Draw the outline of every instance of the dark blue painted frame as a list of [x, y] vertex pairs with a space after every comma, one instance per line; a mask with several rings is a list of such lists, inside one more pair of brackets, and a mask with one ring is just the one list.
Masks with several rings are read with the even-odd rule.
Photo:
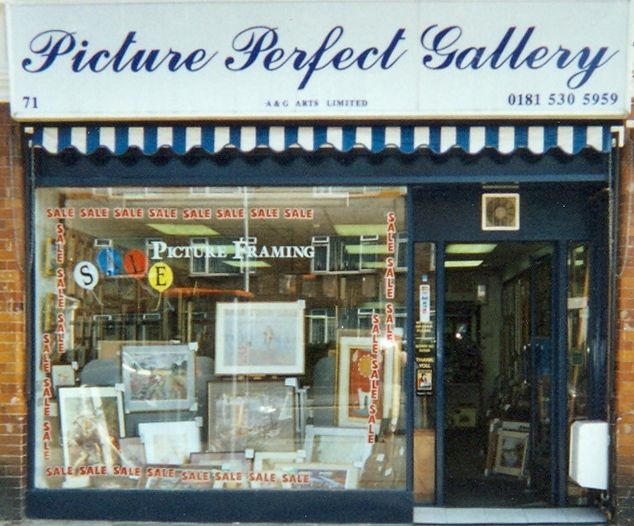
[[[411, 248], [420, 227], [414, 209], [419, 200], [414, 187], [423, 185], [432, 189], [438, 185], [460, 185], [461, 191], [485, 184], [526, 183], [528, 188], [541, 183], [568, 182], [605, 185], [608, 162], [606, 155], [587, 151], [573, 157], [554, 152], [539, 156], [520, 151], [505, 156], [488, 149], [476, 156], [454, 151], [439, 156], [423, 150], [417, 154], [353, 152], [349, 153], [327, 152], [272, 155], [268, 153], [204, 155], [192, 154], [180, 157], [166, 151], [147, 158], [138, 152], [118, 157], [103, 151], [90, 156], [84, 156], [72, 151], [53, 156], [40, 151], [29, 151], [27, 210], [34, 211], [32, 190], [36, 187], [161, 186], [204, 186], [267, 185], [273, 186], [354, 185], [408, 185], [413, 191], [408, 198], [408, 218], [410, 227], [408, 265], [412, 268], [413, 258]], [[136, 492], [116, 490], [46, 490], [34, 488], [34, 466], [30, 462], [26, 498], [26, 514], [33, 518], [167, 521], [226, 522], [334, 522], [410, 523], [412, 519], [412, 467], [408, 465], [406, 491], [363, 490], [336, 493], [307, 491], [299, 492], [255, 491], [173, 492], [168, 493], [150, 491]], [[410, 355], [406, 381], [408, 429], [412, 429], [413, 361]], [[437, 460], [440, 470], [436, 504], [442, 504], [444, 496], [442, 473], [443, 442], [437, 440]], [[33, 231], [34, 219], [32, 211], [28, 218], [29, 254], [31, 285], [36, 277], [33, 265]], [[442, 342], [443, 300], [437, 297], [437, 339]], [[438, 261], [442, 262], [445, 237], [432, 232], [425, 240], [439, 242]], [[443, 346], [438, 349], [437, 378], [443, 377]], [[439, 409], [444, 407], [444, 391], [439, 381], [440, 390], [436, 397]], [[408, 311], [411, 320], [414, 307], [413, 294], [408, 292]], [[437, 411], [437, 429], [443, 429], [444, 412]], [[471, 241], [492, 237], [474, 232]], [[34, 436], [29, 437], [30, 457], [35, 449]], [[443, 290], [444, 277], [441, 272], [437, 290]], [[407, 448], [410, 455], [412, 451], [411, 437], [408, 433]], [[34, 348], [34, 332], [30, 331], [30, 348]], [[34, 411], [30, 411], [30, 425], [34, 426]], [[513, 238], [524, 239], [524, 234], [518, 234]], [[35, 306], [30, 304], [32, 320]], [[30, 382], [35, 380], [31, 371]], [[412, 337], [411, 326], [407, 334]]]
[[[484, 191], [481, 186], [462, 185], [459, 195], [451, 187], [443, 185], [420, 186], [414, 189], [413, 206], [421, 210], [410, 225], [412, 242], [431, 242], [436, 244], [437, 275], [436, 318], [437, 347], [436, 378], [444, 378], [444, 352], [442, 345], [444, 330], [444, 246], [451, 242], [469, 242], [536, 241], [553, 243], [554, 249], [552, 268], [552, 335], [553, 347], [551, 369], [554, 375], [551, 397], [551, 411], [552, 419], [551, 497], [553, 505], [565, 506], [567, 498], [567, 317], [568, 249], [571, 240], [587, 242], [591, 248], [593, 276], [600, 283], [607, 283], [607, 252], [601, 249], [607, 242], [608, 204], [601, 198], [609, 186], [607, 178], [600, 184], [578, 184], [573, 187], [566, 183], [557, 183], [537, 185], [517, 185], [514, 191], [519, 191], [522, 201], [522, 229], [515, 232], [488, 232], [480, 230], [479, 215], [479, 195]], [[607, 311], [607, 292], [593, 286], [594, 292], [590, 298], [589, 310], [596, 315], [590, 328], [592, 371], [589, 396], [604, 396], [595, 403], [596, 414], [605, 416], [606, 394], [607, 315], [597, 314]], [[438, 380], [435, 385], [436, 403], [436, 505], [444, 504], [444, 418], [445, 394], [443, 382]]]

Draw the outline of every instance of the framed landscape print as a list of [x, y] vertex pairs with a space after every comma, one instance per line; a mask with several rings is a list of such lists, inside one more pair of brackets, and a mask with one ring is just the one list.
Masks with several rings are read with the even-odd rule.
[[200, 429], [195, 421], [173, 421], [165, 422], [139, 423], [139, 435], [145, 447], [145, 455], [147, 464], [179, 465], [187, 463], [192, 453], [201, 451]]
[[282, 487], [286, 489], [334, 490], [353, 489], [357, 488], [359, 469], [351, 465], [339, 464], [305, 463], [294, 463], [296, 464], [279, 465], [278, 468], [282, 478]]
[[340, 426], [351, 426], [368, 427], [369, 410], [374, 398], [376, 421], [389, 417], [391, 408], [395, 376], [395, 347], [379, 347], [376, 358], [372, 354], [372, 337], [349, 336], [344, 333], [338, 337], [337, 358], [337, 421]]
[[138, 487], [147, 489], [166, 490], [208, 490], [215, 488], [215, 480], [214, 471], [206, 467], [196, 466], [151, 465], [148, 465], [143, 476], [139, 482]]
[[66, 467], [72, 467], [74, 473], [94, 474], [94, 470], [88, 468], [105, 466], [106, 472], [110, 474], [114, 465], [120, 463], [118, 451], [120, 438], [125, 435], [123, 406], [121, 392], [111, 387], [59, 387], [59, 403], [64, 461]]
[[265, 302], [217, 303], [215, 343], [216, 354], [215, 361], [215, 373], [219, 375], [291, 375], [304, 373], [304, 302]]
[[177, 344], [173, 345], [123, 345], [121, 351], [121, 364], [122, 380], [124, 387], [126, 412], [170, 410], [190, 410], [195, 401], [195, 351], [186, 344]]
[[247, 380], [238, 382], [214, 381], [208, 383], [208, 451], [243, 451], [249, 448], [256, 450], [273, 450], [286, 451], [294, 449], [295, 430], [294, 405], [294, 389], [286, 385], [284, 381], [251, 381]]
[[221, 470], [239, 472], [246, 474], [251, 470], [253, 462], [252, 458], [247, 458], [244, 452], [215, 452], [205, 451], [203, 452], [195, 452], [190, 455], [190, 464], [200, 466], [205, 466]]
[[[252, 481], [251, 479], [250, 487], [256, 489], [262, 488], [265, 489], [279, 489], [283, 487], [278, 466], [304, 462], [304, 458], [300, 451], [257, 451], [254, 456]], [[276, 474], [274, 479], [269, 475], [272, 473]]]
[[275, 470], [278, 464], [290, 464], [304, 461], [303, 457], [301, 457], [298, 451], [256, 451], [254, 458], [254, 465], [253, 469], [256, 471], [271, 471]]
[[322, 427], [309, 425], [306, 428], [306, 433], [304, 446], [307, 462], [330, 464], [349, 464], [362, 466], [372, 451], [372, 444], [367, 441], [367, 428]]

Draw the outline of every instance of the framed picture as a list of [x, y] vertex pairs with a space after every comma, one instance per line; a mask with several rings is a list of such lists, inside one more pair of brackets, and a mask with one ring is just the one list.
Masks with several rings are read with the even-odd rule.
[[216, 478], [213, 471], [206, 467], [196, 466], [151, 465], [145, 469], [143, 477], [139, 481], [138, 487], [146, 489], [175, 490], [208, 490], [215, 488]]
[[45, 293], [44, 300], [42, 308], [42, 332], [53, 331], [55, 327], [56, 317], [56, 302], [57, 298], [55, 294], [51, 293]]
[[352, 426], [367, 427], [371, 408], [376, 416], [376, 422], [389, 417], [392, 406], [395, 383], [395, 357], [397, 350], [395, 346], [381, 346], [374, 357], [372, 351], [372, 338], [368, 337], [351, 336], [343, 334], [338, 337], [337, 356], [337, 421], [340, 426]]
[[195, 402], [195, 374], [194, 370], [195, 352], [188, 344], [178, 344], [176, 345], [123, 345], [121, 350], [122, 380], [124, 387], [126, 412], [173, 410], [190, 410]]
[[304, 302], [269, 302], [217, 303], [215, 343], [216, 354], [215, 363], [215, 373], [219, 375], [225, 374], [234, 375], [291, 375], [304, 373]]
[[278, 450], [287, 451], [295, 448], [294, 390], [283, 381], [247, 381], [231, 382], [216, 381], [208, 382], [208, 451], [243, 451], [248, 448], [256, 450]]
[[275, 470], [278, 464], [290, 464], [304, 461], [303, 455], [300, 455], [299, 451], [256, 451], [254, 457], [254, 463], [253, 467], [254, 471], [271, 471]]
[[372, 451], [373, 444], [368, 442], [368, 432], [367, 428], [320, 427], [310, 425], [306, 426], [305, 449], [307, 462], [330, 464], [349, 464], [362, 466]]
[[120, 475], [112, 475], [108, 476], [91, 476], [89, 486], [93, 488], [106, 489], [133, 489], [138, 487], [138, 479], [125, 477]]
[[140, 438], [141, 437], [130, 437], [126, 438], [121, 438], [119, 442], [120, 454], [121, 462], [122, 466], [131, 467], [142, 467], [146, 465], [145, 447]]
[[50, 276], [54, 275], [59, 262], [65, 262], [64, 248], [64, 244], [58, 244], [56, 238], [51, 237], [46, 239], [44, 250], [44, 265], [43, 263], [44, 274]]
[[75, 386], [75, 371], [71, 365], [53, 365], [51, 371], [51, 376], [52, 384], [55, 391], [60, 387], [71, 386]]
[[528, 437], [528, 433], [521, 431], [512, 431], [501, 429], [498, 432], [495, 466], [496, 473], [520, 476], [524, 475], [526, 460]]
[[187, 463], [192, 452], [201, 452], [200, 429], [195, 421], [160, 422], [139, 423], [138, 426], [140, 438], [145, 448], [145, 455], [147, 464], [181, 465]]
[[294, 463], [296, 464], [278, 465], [277, 469], [279, 470], [283, 488], [288, 489], [331, 490], [354, 489], [358, 487], [359, 469], [351, 465], [314, 463]]
[[145, 341], [125, 340], [99, 340], [97, 343], [97, 354], [99, 359], [111, 359], [120, 362], [121, 358], [121, 353], [122, 347], [126, 345], [132, 346], [164, 345], [171, 345], [165, 341], [143, 340]]
[[92, 470], [85, 469], [96, 466], [105, 466], [108, 473], [112, 473], [113, 466], [120, 463], [119, 454], [119, 439], [125, 435], [123, 405], [121, 392], [111, 387], [59, 387], [59, 406], [64, 460], [66, 467], [72, 467], [74, 473], [90, 475]]
[[206, 451], [204, 452], [197, 452], [191, 453], [189, 461], [192, 465], [212, 467], [217, 469], [241, 472], [246, 474], [252, 469], [252, 458], [247, 458], [244, 452], [212, 452]]
[[214, 472], [214, 488], [223, 488], [228, 489], [243, 488], [248, 486], [248, 480], [252, 465], [252, 459], [246, 457], [245, 452], [201, 452], [190, 454], [190, 464], [194, 466], [206, 467]]

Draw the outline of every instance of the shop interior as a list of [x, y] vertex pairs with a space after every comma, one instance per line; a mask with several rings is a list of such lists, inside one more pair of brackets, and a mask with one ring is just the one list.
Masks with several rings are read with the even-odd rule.
[[[550, 385], [552, 368], [550, 362], [551, 312], [551, 264], [553, 248], [549, 243], [506, 243], [448, 244], [446, 255], [445, 391], [446, 395], [445, 442], [445, 492], [447, 505], [486, 507], [549, 506]], [[569, 291], [568, 312], [570, 365], [569, 370], [568, 402], [569, 420], [584, 414], [586, 364], [583, 357], [587, 327], [588, 268], [586, 247], [581, 244], [571, 246], [569, 257]], [[569, 481], [568, 492], [570, 503], [583, 504], [588, 497], [584, 490]]]
[[[36, 468], [37, 485], [50, 488], [85, 487], [128, 489], [404, 489], [406, 482], [403, 379], [406, 278], [405, 189], [377, 187], [321, 188], [180, 188], [39, 189], [37, 243], [40, 250], [38, 292], [41, 362], [36, 373], [40, 387], [38, 420], [40, 463]], [[85, 428], [102, 426], [101, 438]]]

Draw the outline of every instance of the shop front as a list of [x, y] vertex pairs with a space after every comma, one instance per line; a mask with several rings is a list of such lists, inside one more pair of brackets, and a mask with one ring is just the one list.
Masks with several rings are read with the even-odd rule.
[[571, 508], [598, 514], [609, 488], [609, 435], [590, 460], [582, 452], [587, 443], [608, 434], [617, 162], [625, 96], [627, 2], [584, 3], [580, 25], [600, 19], [602, 26], [579, 39], [577, 27], [562, 35], [556, 22], [573, 4], [560, 1], [543, 12], [526, 3], [496, 22], [491, 35], [478, 35], [476, 11], [503, 7], [490, 1], [473, 4], [414, 3], [391, 6], [335, 1], [327, 18], [316, 5], [302, 5], [302, 17], [315, 23], [305, 35], [292, 20], [299, 3], [174, 3], [55, 5], [8, 5], [13, 116], [25, 123], [30, 201], [32, 402], [27, 516], [53, 518], [228, 522], [439, 522], [437, 510], [472, 507], [474, 516], [488, 508]]

